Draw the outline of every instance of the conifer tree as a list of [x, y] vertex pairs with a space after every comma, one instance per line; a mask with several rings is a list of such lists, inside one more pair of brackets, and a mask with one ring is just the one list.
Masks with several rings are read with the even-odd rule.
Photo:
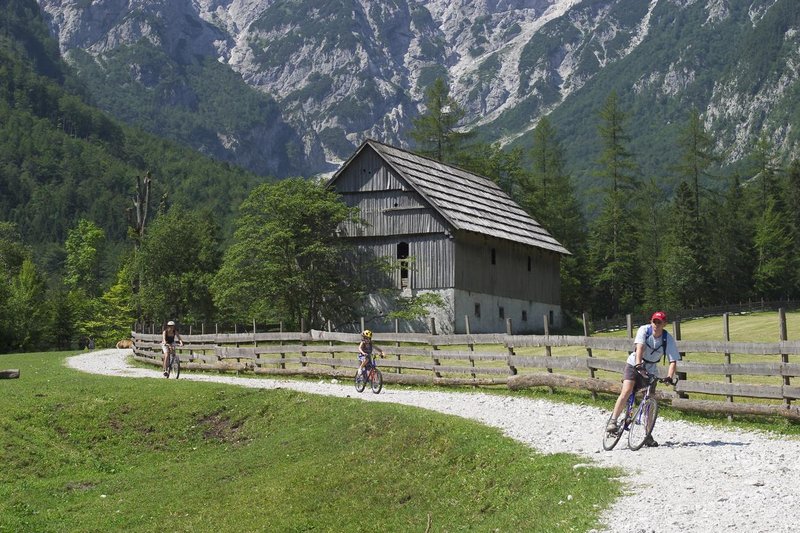
[[713, 151], [713, 141], [710, 135], [704, 131], [699, 112], [694, 107], [690, 112], [686, 126], [681, 132], [679, 139], [679, 148], [681, 152], [681, 160], [677, 168], [679, 178], [686, 180], [693, 187], [695, 211], [695, 220], [699, 223], [701, 215], [700, 190], [702, 181], [709, 177], [708, 169], [716, 160]]
[[598, 160], [599, 170], [597, 174], [605, 183], [605, 195], [603, 207], [592, 228], [590, 239], [590, 265], [595, 274], [593, 279], [595, 308], [602, 313], [615, 314], [632, 309], [638, 299], [640, 283], [636, 264], [638, 244], [638, 237], [632, 215], [630, 198], [637, 182], [633, 174], [635, 166], [633, 158], [626, 146], [628, 137], [624, 130], [625, 114], [620, 108], [616, 94], [611, 92], [600, 113], [600, 123], [598, 130], [603, 149]]
[[409, 132], [416, 144], [415, 150], [419, 153], [445, 163], [455, 164], [463, 151], [464, 143], [473, 135], [458, 131], [457, 128], [465, 113], [463, 109], [450, 95], [450, 87], [443, 78], [437, 78], [425, 91], [425, 112], [413, 119], [413, 129]]
[[753, 246], [753, 236], [754, 226], [752, 222], [753, 214], [749, 211], [746, 199], [738, 176], [733, 176], [730, 180], [730, 185], [722, 198], [722, 202], [713, 205], [709, 215], [709, 226], [715, 230], [708, 232], [707, 259], [706, 263], [710, 301], [717, 303], [739, 303], [745, 301], [752, 296]]
[[681, 309], [691, 306], [705, 303], [704, 277], [705, 269], [704, 254], [698, 243], [702, 241], [702, 229], [699, 225], [695, 201], [698, 197], [692, 187], [685, 181], [681, 181], [677, 189], [672, 203], [668, 209], [664, 209], [667, 220], [662, 225], [665, 242], [662, 259], [659, 263], [658, 278], [662, 286], [664, 300], [662, 305], [670, 309]]
[[589, 289], [585, 283], [586, 237], [585, 221], [570, 177], [565, 168], [564, 150], [557, 136], [557, 132], [547, 117], [542, 117], [534, 131], [534, 143], [530, 153], [532, 164], [530, 176], [522, 182], [523, 186], [519, 204], [573, 254], [563, 257], [561, 263], [562, 305], [565, 309], [580, 312], [587, 309], [586, 295]]
[[788, 230], [785, 216], [776, 205], [774, 198], [769, 198], [765, 210], [757, 223], [754, 241], [757, 261], [754, 273], [754, 288], [758, 294], [765, 298], [772, 299], [779, 299], [789, 295], [793, 286], [794, 274], [792, 254], [794, 246], [792, 235]]

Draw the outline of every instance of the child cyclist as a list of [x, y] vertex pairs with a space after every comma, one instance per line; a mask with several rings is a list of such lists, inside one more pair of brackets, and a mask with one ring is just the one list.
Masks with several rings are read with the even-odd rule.
[[358, 348], [359, 354], [358, 356], [360, 363], [358, 371], [358, 375], [363, 375], [368, 364], [372, 356], [373, 351], [376, 350], [382, 358], [384, 355], [383, 351], [377, 346], [372, 343], [372, 330], [364, 330], [362, 333], [362, 339]]
[[163, 356], [163, 373], [164, 377], [168, 377], [169, 373], [167, 372], [169, 348], [174, 347], [177, 339], [178, 343], [183, 347], [183, 342], [180, 334], [178, 333], [176, 325], [174, 321], [170, 320], [162, 332], [162, 343], [161, 341]]

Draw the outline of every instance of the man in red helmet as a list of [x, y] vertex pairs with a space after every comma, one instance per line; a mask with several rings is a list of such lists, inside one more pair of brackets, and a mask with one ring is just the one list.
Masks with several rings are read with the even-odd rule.
[[[628, 357], [623, 375], [622, 390], [616, 402], [607, 428], [609, 432], [617, 431], [618, 425], [617, 419], [623, 410], [629, 396], [634, 390], [647, 385], [646, 374], [658, 374], [658, 363], [664, 355], [669, 361], [666, 377], [673, 382], [678, 362], [681, 358], [674, 337], [664, 329], [667, 318], [663, 311], [656, 311], [651, 317], [650, 325], [646, 324], [639, 327], [634, 341], [635, 349]], [[644, 446], [659, 446], [652, 436], [648, 436]]]

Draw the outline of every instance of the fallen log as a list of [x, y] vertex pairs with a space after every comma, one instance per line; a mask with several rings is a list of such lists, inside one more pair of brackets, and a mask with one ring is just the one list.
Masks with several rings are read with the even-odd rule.
[[[544, 386], [553, 388], [557, 387], [606, 393], [614, 395], [618, 395], [621, 391], [621, 381], [613, 381], [596, 378], [585, 378], [552, 373], [534, 373], [513, 376], [509, 377], [507, 385], [510, 390], [520, 390], [533, 387], [540, 387]], [[658, 401], [668, 404], [678, 397], [672, 390], [656, 389], [655, 396]], [[641, 396], [641, 391], [636, 396]]]
[[613, 381], [596, 378], [584, 378], [552, 373], [532, 373], [512, 376], [508, 378], [508, 388], [512, 390], [520, 390], [533, 387], [545, 386], [588, 390], [594, 392], [602, 392], [612, 394], [619, 394], [621, 390], [621, 382], [617, 381]]
[[7, 370], [0, 370], [0, 379], [15, 379], [20, 377], [20, 373], [19, 369], [9, 369]]
[[752, 404], [710, 400], [695, 400], [675, 398], [671, 404], [672, 408], [679, 410], [716, 414], [737, 415], [779, 416], [795, 420], [800, 420], [800, 407], [795, 406], [789, 407], [778, 405]]

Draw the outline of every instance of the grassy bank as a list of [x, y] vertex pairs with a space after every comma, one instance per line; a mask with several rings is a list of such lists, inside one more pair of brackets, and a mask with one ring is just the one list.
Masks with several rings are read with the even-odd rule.
[[287, 391], [267, 391], [184, 381], [126, 379], [86, 375], [63, 367], [63, 354], [0, 355], [0, 368], [20, 368], [21, 379], [0, 381], [0, 531], [352, 531], [425, 531], [430, 522], [430, 531], [584, 531], [595, 525], [599, 514], [619, 494], [610, 469], [572, 469], [581, 458], [564, 454], [543, 456], [487, 427], [465, 420], [408, 407], [308, 395]]

